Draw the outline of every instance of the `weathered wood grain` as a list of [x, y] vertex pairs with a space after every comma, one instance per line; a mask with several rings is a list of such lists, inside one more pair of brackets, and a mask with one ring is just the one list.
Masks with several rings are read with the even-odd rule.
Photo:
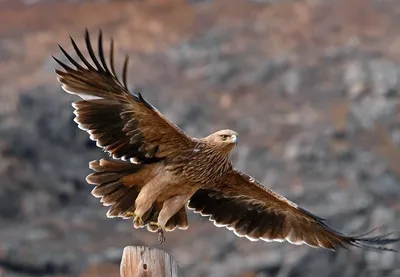
[[159, 249], [152, 248], [141, 246], [126, 246], [123, 252], [122, 259], [120, 267], [120, 271], [121, 277], [179, 277], [179, 268], [175, 260], [171, 256], [171, 255]]

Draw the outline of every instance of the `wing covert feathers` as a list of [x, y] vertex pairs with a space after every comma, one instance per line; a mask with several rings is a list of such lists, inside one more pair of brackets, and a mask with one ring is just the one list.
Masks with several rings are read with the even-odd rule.
[[130, 160], [137, 163], [153, 163], [172, 155], [179, 155], [179, 151], [192, 146], [193, 140], [185, 135], [179, 128], [169, 121], [139, 94], [130, 93], [127, 84], [127, 78], [128, 56], [124, 60], [122, 72], [122, 82], [117, 76], [114, 64], [114, 45], [112, 39], [110, 45], [109, 64], [107, 64], [102, 40], [103, 36], [100, 30], [98, 38], [97, 57], [91, 42], [87, 29], [85, 35], [85, 42], [90, 61], [83, 55], [76, 42], [71, 38], [72, 46], [78, 59], [74, 59], [66, 50], [60, 46], [61, 51], [72, 66], [70, 66], [56, 58], [54, 58], [64, 70], [55, 70], [62, 87], [66, 92], [80, 96], [84, 100], [73, 103], [75, 110], [75, 120], [80, 128], [88, 132], [97, 145], [117, 159]]
[[225, 227], [241, 237], [245, 237], [253, 241], [259, 240], [270, 241], [287, 241], [293, 244], [307, 244], [313, 247], [320, 247], [332, 250], [353, 246], [376, 251], [396, 251], [385, 245], [400, 241], [398, 238], [390, 238], [386, 235], [372, 237], [360, 236], [349, 236], [337, 231], [328, 225], [325, 220], [300, 207], [274, 192], [264, 187], [248, 175], [237, 171], [232, 171], [222, 183], [208, 189], [201, 189], [193, 195], [188, 205], [189, 209], [208, 217], [217, 227]]

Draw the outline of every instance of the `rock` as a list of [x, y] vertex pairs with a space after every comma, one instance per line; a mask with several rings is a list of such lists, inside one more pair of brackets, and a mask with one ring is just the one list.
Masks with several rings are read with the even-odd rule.
[[287, 71], [283, 76], [282, 80], [283, 84], [284, 93], [289, 95], [293, 95], [297, 93], [299, 88], [300, 82], [301, 84], [301, 79], [300, 70], [293, 69], [288, 71]]
[[352, 61], [347, 65], [345, 70], [344, 73], [344, 82], [347, 88], [347, 92], [349, 96], [353, 99], [358, 97], [359, 96], [366, 90], [367, 86], [367, 73], [361, 61]]

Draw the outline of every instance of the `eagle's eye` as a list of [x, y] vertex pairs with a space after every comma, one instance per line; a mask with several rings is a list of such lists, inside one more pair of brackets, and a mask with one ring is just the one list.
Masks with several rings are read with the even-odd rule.
[[224, 141], [230, 136], [228, 135], [221, 135], [220, 137], [221, 137], [223, 141], [224, 139]]

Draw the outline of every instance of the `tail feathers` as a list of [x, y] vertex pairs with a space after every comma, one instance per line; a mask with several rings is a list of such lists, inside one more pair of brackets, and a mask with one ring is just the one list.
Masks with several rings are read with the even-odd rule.
[[88, 183], [96, 186], [92, 191], [92, 195], [100, 199], [104, 206], [111, 206], [107, 213], [107, 217], [119, 217], [128, 218], [133, 216], [135, 208], [135, 202], [140, 190], [139, 186], [126, 187], [121, 181], [122, 178], [127, 175], [139, 172], [143, 167], [143, 165], [124, 162], [109, 161], [103, 159], [99, 161], [93, 161], [89, 163], [89, 167], [95, 172], [87, 176], [86, 180]]
[[[100, 199], [104, 206], [110, 206], [106, 217], [115, 217], [130, 218], [134, 216], [135, 210], [135, 203], [143, 184], [125, 186], [123, 182], [125, 176], [130, 180], [140, 180], [138, 173], [145, 169], [147, 165], [143, 164], [135, 164], [126, 162], [103, 160], [97, 161], [93, 161], [89, 163], [89, 168], [95, 172], [86, 177], [86, 181], [96, 187], [92, 190], [92, 195]], [[153, 205], [142, 217], [144, 225], [139, 226], [135, 221], [134, 228], [141, 228], [147, 226], [148, 231], [155, 232], [158, 230], [158, 216], [163, 206], [163, 202], [155, 202]], [[172, 231], [177, 228], [186, 230], [188, 226], [188, 222], [185, 207], [182, 207], [177, 213], [170, 218], [165, 227], [166, 231]]]

